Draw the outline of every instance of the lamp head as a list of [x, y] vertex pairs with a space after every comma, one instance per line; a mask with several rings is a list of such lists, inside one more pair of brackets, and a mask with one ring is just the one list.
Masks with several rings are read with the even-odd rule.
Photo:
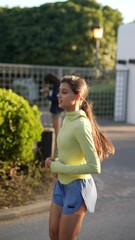
[[93, 35], [95, 39], [101, 39], [103, 36], [103, 28], [99, 25], [95, 25], [93, 28]]

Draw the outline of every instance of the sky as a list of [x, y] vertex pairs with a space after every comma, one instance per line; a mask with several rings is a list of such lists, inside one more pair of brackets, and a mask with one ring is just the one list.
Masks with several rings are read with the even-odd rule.
[[[103, 5], [107, 5], [111, 7], [120, 11], [124, 19], [124, 23], [128, 23], [133, 21], [135, 18], [135, 0], [97, 0], [97, 2], [101, 3]], [[46, 3], [57, 2], [57, 1], [62, 2], [66, 0], [63, 0], [28, 0], [22, 0], [24, 1], [16, 0], [0, 0], [0, 7], [6, 7], [4, 6], [11, 8], [16, 6], [25, 7], [30, 7], [37, 6], [37, 7], [41, 5]]]

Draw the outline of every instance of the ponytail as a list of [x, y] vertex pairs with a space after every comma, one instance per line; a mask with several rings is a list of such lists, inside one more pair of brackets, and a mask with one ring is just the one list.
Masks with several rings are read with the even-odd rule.
[[95, 119], [94, 115], [92, 111], [92, 106], [91, 102], [90, 105], [85, 98], [82, 102], [81, 109], [84, 110], [87, 116], [90, 121], [92, 128], [92, 134], [95, 146], [98, 156], [101, 161], [104, 160], [108, 159], [108, 158], [110, 154], [114, 154], [115, 150], [114, 146], [113, 146], [103, 134], [100, 129]]

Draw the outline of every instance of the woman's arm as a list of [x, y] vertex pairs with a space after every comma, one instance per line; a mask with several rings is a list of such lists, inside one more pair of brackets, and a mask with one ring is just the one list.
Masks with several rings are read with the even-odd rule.
[[52, 172], [62, 173], [69, 174], [89, 174], [100, 173], [101, 171], [101, 166], [100, 161], [97, 154], [94, 144], [91, 132], [91, 130], [89, 125], [85, 125], [87, 126], [80, 126], [76, 129], [75, 130], [75, 136], [77, 140], [78, 141], [84, 155], [84, 157], [86, 161], [86, 163], [81, 165], [67, 165], [63, 164], [60, 160], [55, 161], [51, 164], [51, 168]]

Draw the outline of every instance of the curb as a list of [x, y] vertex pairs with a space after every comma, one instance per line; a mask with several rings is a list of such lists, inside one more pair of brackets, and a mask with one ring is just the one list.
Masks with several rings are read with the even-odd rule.
[[0, 221], [9, 220], [22, 217], [23, 216], [28, 216], [28, 215], [40, 213], [49, 211], [51, 202], [50, 200], [48, 201], [41, 201], [37, 203], [29, 205], [19, 207], [15, 207], [11, 209], [4, 209], [0, 210]]

